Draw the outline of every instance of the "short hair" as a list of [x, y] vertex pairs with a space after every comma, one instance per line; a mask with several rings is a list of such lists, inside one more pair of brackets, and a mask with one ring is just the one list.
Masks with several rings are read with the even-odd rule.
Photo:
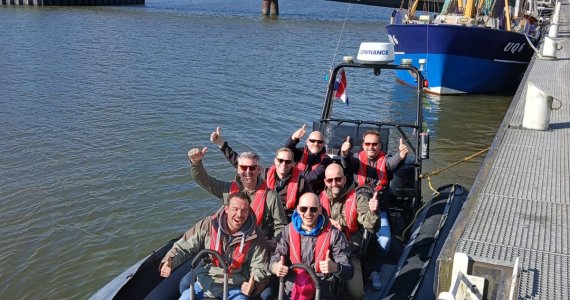
[[294, 155], [293, 151], [289, 148], [285, 147], [281, 147], [283, 148], [279, 148], [275, 153], [275, 157], [276, 156], [281, 152], [287, 152], [293, 156], [294, 156]]
[[229, 205], [231, 199], [236, 198], [238, 198], [242, 200], [246, 200], [250, 205], [251, 203], [251, 199], [249, 195], [244, 191], [236, 191], [238, 192], [233, 192], [228, 195], [227, 200], [227, 205]]
[[237, 157], [238, 162], [242, 159], [251, 159], [257, 161], [259, 164], [260, 158], [260, 156], [256, 153], [251, 151], [247, 151], [239, 154], [238, 159]]
[[363, 141], [364, 139], [367, 135], [376, 135], [380, 141], [381, 139], [380, 132], [379, 132], [375, 130], [367, 130], [363, 135]]

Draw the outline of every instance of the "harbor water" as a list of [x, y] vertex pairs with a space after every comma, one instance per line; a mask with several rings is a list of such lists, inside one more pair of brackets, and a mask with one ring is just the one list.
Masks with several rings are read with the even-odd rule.
[[[281, 2], [279, 19], [260, 17], [261, 1], [193, 0], [147, 0], [145, 6], [104, 7], [0, 7], [0, 176], [0, 299], [85, 299], [125, 269], [217, 208], [221, 202], [196, 185], [190, 177], [186, 153], [190, 147], [211, 147], [204, 161], [210, 174], [229, 181], [235, 172], [209, 140], [210, 133], [219, 125], [223, 135], [237, 151], [253, 150], [260, 153], [265, 163], [271, 162], [273, 153], [300, 125], [319, 119], [326, 86], [325, 77], [332, 63], [339, 63], [345, 54], [356, 55], [359, 43], [365, 41], [388, 41], [384, 27], [390, 18], [391, 9], [322, 1], [290, 0]], [[474, 96], [430, 97], [425, 116], [432, 134], [430, 159], [424, 166], [424, 172], [440, 168], [489, 146], [509, 104], [510, 97]], [[393, 74], [387, 74], [385, 92], [377, 96], [389, 111], [388, 117], [413, 113], [402, 108], [414, 103], [414, 91], [395, 82]], [[454, 182], [470, 187], [483, 158], [479, 157], [433, 178], [433, 186]]]

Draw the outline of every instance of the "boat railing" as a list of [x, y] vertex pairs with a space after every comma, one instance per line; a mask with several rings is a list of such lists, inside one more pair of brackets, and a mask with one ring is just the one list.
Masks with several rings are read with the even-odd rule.
[[[311, 278], [315, 286], [316, 291], [315, 292], [315, 300], [320, 300], [320, 295], [321, 293], [318, 278], [314, 270], [310, 267], [304, 264], [294, 264], [288, 268], [291, 270], [300, 269], [301, 269], [305, 271]], [[279, 290], [278, 300], [283, 300], [284, 290], [285, 281], [285, 277], [281, 277], [280, 279]]]
[[192, 277], [190, 283], [190, 300], [195, 300], [195, 295], [194, 284], [196, 280], [195, 267], [200, 263], [203, 256], [210, 255], [214, 256], [219, 262], [223, 270], [224, 277], [223, 292], [223, 300], [228, 300], [228, 267], [221, 254], [213, 250], [209, 249], [204, 249], [197, 254], [192, 261], [191, 266], [191, 271]]
[[[385, 153], [388, 149], [388, 145], [390, 128], [396, 128], [412, 152], [416, 154], [416, 148], [408, 135], [404, 130], [404, 128], [412, 129], [417, 132], [419, 130], [419, 126], [415, 124], [407, 124], [391, 122], [386, 122], [370, 121], [347, 119], [328, 118], [326, 119], [321, 119], [320, 122], [313, 125], [314, 129], [323, 132], [329, 139], [327, 147], [339, 148], [347, 135], [353, 139], [352, 144], [356, 146], [356, 150], [358, 151], [358, 146], [362, 140], [362, 134], [368, 130], [376, 130], [380, 132], [381, 148]], [[340, 130], [342, 132], [340, 135], [335, 132]], [[355, 126], [351, 128], [353, 123]]]

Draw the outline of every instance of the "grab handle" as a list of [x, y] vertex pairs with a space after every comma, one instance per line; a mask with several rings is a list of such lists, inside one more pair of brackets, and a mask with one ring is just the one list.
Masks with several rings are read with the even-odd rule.
[[[321, 294], [318, 278], [313, 268], [310, 267], [304, 264], [298, 263], [300, 264], [294, 264], [288, 268], [292, 270], [297, 269], [302, 269], [307, 272], [311, 278], [314, 284], [316, 289], [315, 296], [315, 300], [320, 300], [320, 292]], [[280, 277], [279, 279], [279, 283], [278, 300], [283, 300], [284, 290], [285, 277]]]
[[195, 275], [194, 269], [198, 264], [203, 256], [208, 255], [215, 256], [218, 260], [223, 270], [224, 277], [223, 292], [223, 300], [228, 300], [228, 270], [227, 265], [220, 253], [210, 249], [204, 249], [197, 254], [194, 258], [191, 263], [191, 270], [192, 276], [190, 286], [190, 300], [194, 300], [195, 295], [194, 290], [194, 284], [196, 280]]

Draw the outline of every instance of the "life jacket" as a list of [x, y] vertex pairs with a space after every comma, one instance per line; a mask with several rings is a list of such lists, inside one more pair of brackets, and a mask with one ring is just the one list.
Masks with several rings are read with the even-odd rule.
[[[240, 269], [247, 255], [249, 247], [250, 247], [252, 240], [248, 240], [242, 246], [236, 246], [231, 256], [232, 260], [231, 264], [229, 264], [228, 269], [229, 275], [234, 270]], [[218, 232], [210, 222], [210, 244], [209, 249], [213, 250], [219, 253], [223, 256], [224, 255], [222, 251], [223, 246], [222, 244], [223, 242], [221, 238], [218, 241]], [[212, 262], [216, 267], [220, 267], [219, 261], [216, 257], [212, 257]], [[215, 219], [215, 215], [213, 216], [212, 223]]]
[[[314, 252], [315, 270], [320, 274], [320, 262], [326, 260], [327, 250], [331, 249], [330, 248], [331, 232], [331, 223], [327, 221], [327, 223], [323, 229], [317, 237], [316, 248], [315, 246]], [[301, 242], [301, 238], [300, 234], [296, 231], [292, 223], [290, 223], [289, 228], [289, 251], [291, 263], [294, 264], [303, 263], [302, 259]]]
[[[348, 239], [352, 233], [358, 232], [358, 216], [357, 205], [356, 194], [355, 190], [351, 190], [346, 196], [345, 205], [345, 218], [347, 226], [343, 231]], [[330, 217], [332, 217], [331, 212], [331, 207], [330, 200], [327, 195], [325, 190], [320, 195], [320, 203], [327, 212]]]
[[[302, 156], [298, 162], [297, 163], [297, 168], [302, 171], [307, 171], [308, 164], [309, 152], [308, 148], [305, 145]], [[324, 150], [320, 155], [320, 160], [311, 167], [311, 171], [313, 171], [319, 166], [320, 166], [326, 155], [326, 153]]]
[[[295, 208], [297, 203], [298, 184], [300, 175], [300, 171], [297, 167], [293, 166], [291, 170], [291, 175], [287, 187], [286, 199], [286, 203], [285, 208], [291, 210]], [[267, 187], [274, 190], [276, 181], [276, 168], [274, 164], [268, 171], [266, 177]]]
[[[380, 152], [379, 158], [376, 161], [376, 167], [375, 167], [377, 175], [378, 180], [378, 184], [372, 188], [376, 189], [375, 190], [379, 191], [388, 185], [388, 178], [386, 170], [386, 166], [385, 161], [386, 157], [383, 152]], [[368, 157], [364, 151], [360, 151], [359, 156], [360, 165], [357, 176], [357, 181], [359, 186], [363, 186], [366, 185], [367, 174], [367, 170], [369, 166], [368, 163]]]
[[[251, 206], [256, 217], [256, 225], [261, 227], [261, 221], [262, 221], [265, 209], [265, 205], [268, 189], [265, 181], [263, 181], [260, 187], [255, 191], [255, 197], [252, 202]], [[236, 182], [232, 181], [230, 189], [230, 193], [238, 192], [239, 188]]]

